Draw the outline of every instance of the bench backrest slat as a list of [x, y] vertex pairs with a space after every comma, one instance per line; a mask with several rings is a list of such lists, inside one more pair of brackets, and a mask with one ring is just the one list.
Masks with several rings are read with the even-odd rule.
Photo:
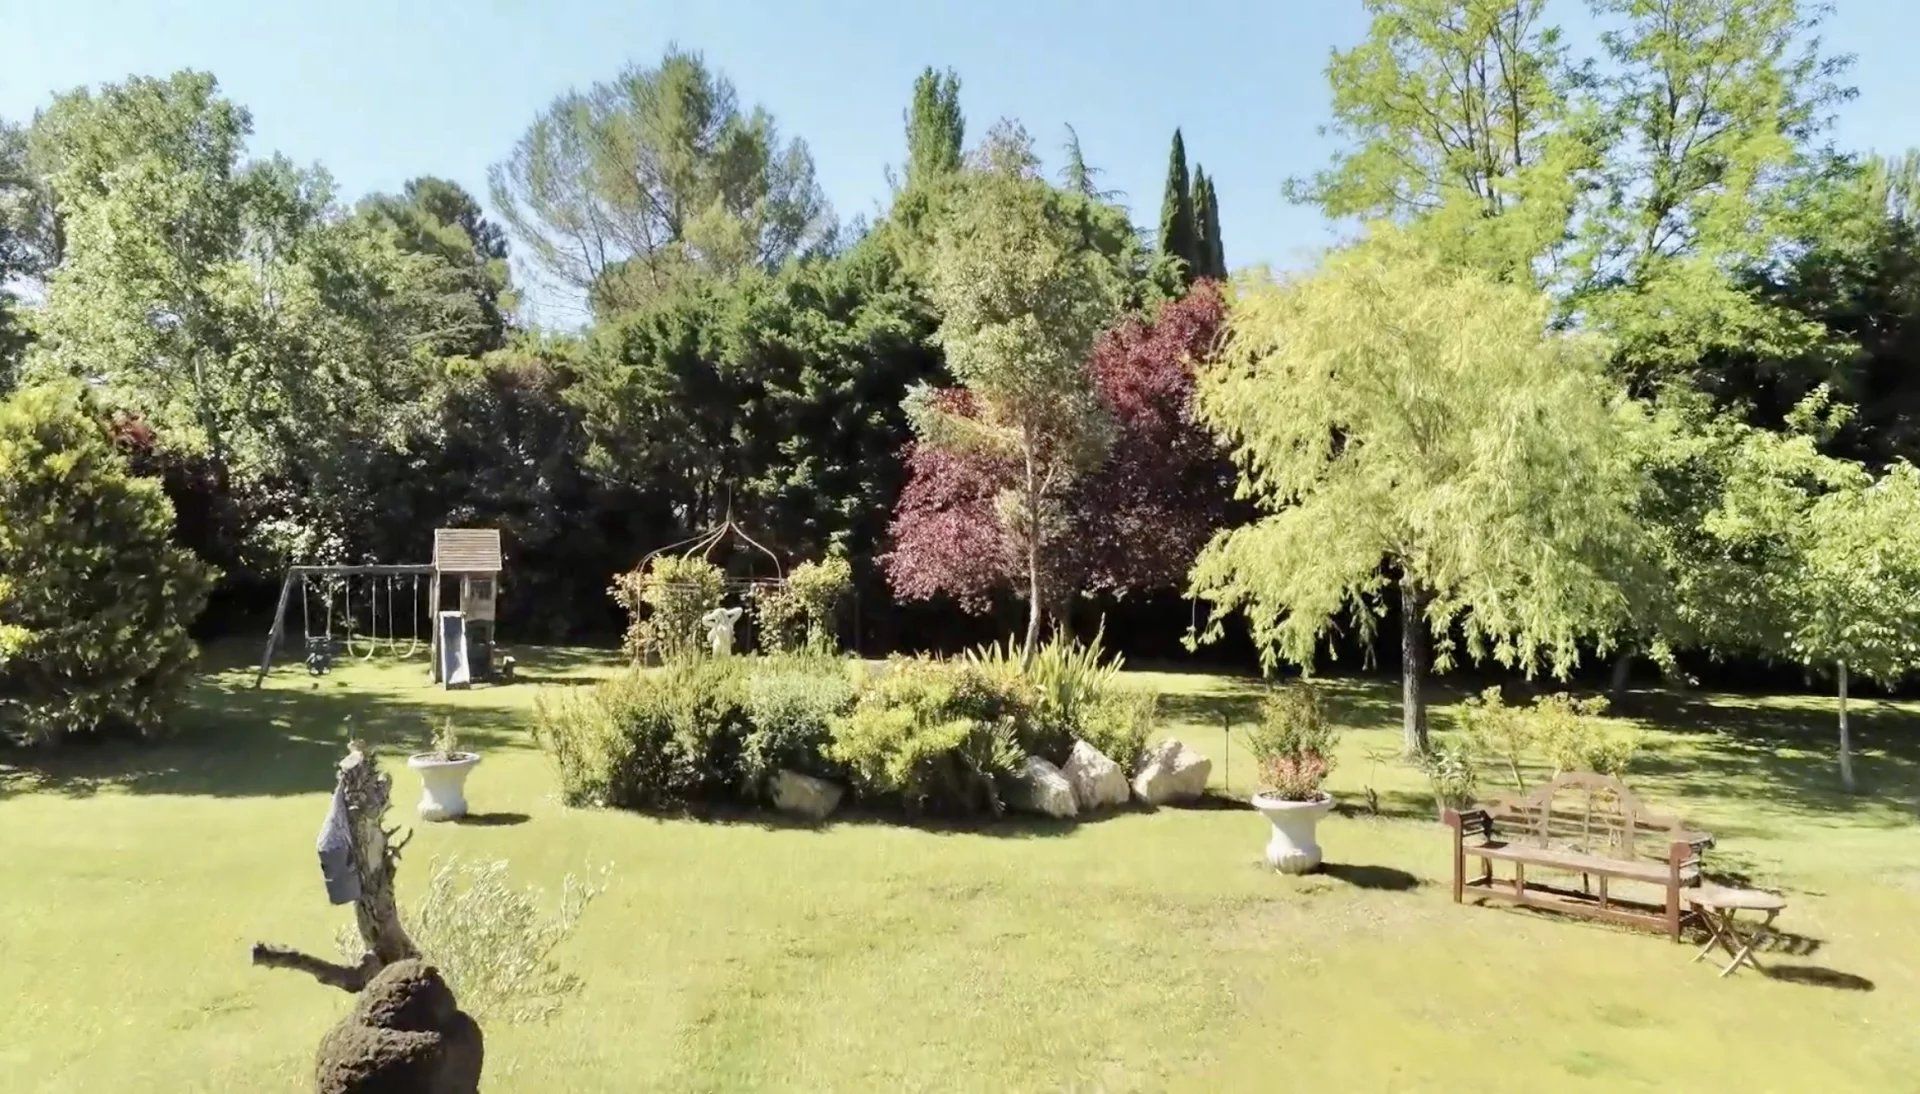
[[1478, 807], [1486, 810], [1500, 839], [1543, 847], [1554, 847], [1625, 860], [1646, 857], [1664, 859], [1673, 840], [1692, 838], [1679, 817], [1649, 812], [1620, 779], [1589, 772], [1565, 772], [1530, 793], [1499, 798]]

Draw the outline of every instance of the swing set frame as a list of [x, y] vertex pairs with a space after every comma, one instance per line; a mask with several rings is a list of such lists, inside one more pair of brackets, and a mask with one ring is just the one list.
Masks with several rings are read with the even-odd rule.
[[[354, 577], [384, 577], [390, 579], [406, 576], [435, 580], [440, 571], [433, 564], [360, 564], [356, 565], [295, 565], [288, 569], [280, 591], [272, 625], [256, 676], [255, 687], [259, 687], [270, 669], [274, 654], [285, 635], [285, 612], [297, 584], [301, 589], [303, 618], [306, 610], [306, 586], [315, 579], [343, 579], [350, 583]], [[370, 629], [368, 636], [370, 649], [363, 659], [370, 658], [378, 636]], [[378, 606], [377, 593], [371, 593], [373, 608], [373, 619], [377, 620]], [[414, 607], [416, 593], [409, 593], [409, 607]], [[416, 634], [409, 651], [419, 648]], [[303, 638], [311, 638], [303, 623]], [[331, 592], [327, 592], [328, 605], [331, 609]], [[389, 618], [393, 615], [389, 594]], [[397, 642], [397, 636], [390, 635], [390, 642]], [[352, 640], [350, 636], [347, 641], [350, 654]], [[348, 590], [349, 612], [351, 603], [349, 583]], [[327, 638], [331, 638], [331, 624]]]

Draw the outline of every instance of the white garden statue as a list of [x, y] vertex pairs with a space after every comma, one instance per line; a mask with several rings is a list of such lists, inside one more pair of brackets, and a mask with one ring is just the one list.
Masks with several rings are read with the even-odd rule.
[[710, 649], [715, 656], [729, 656], [732, 652], [734, 626], [743, 613], [742, 607], [716, 608], [704, 614], [700, 619], [702, 626], [706, 627]]

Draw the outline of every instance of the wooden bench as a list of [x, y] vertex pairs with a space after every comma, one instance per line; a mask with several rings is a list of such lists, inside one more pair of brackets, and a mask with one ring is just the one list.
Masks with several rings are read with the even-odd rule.
[[[1531, 793], [1500, 798], [1463, 810], [1447, 809], [1442, 813], [1453, 843], [1453, 900], [1462, 903], [1468, 890], [1531, 907], [1567, 912], [1627, 925], [1662, 930], [1678, 942], [1687, 905], [1682, 891], [1701, 882], [1701, 854], [1714, 843], [1710, 835], [1688, 829], [1679, 818], [1649, 812], [1619, 779], [1587, 772], [1563, 773]], [[1658, 888], [1663, 898], [1659, 903], [1609, 893], [1612, 879]], [[1580, 877], [1579, 887], [1546, 885], [1527, 877], [1527, 867]], [[1495, 879], [1493, 867], [1494, 861], [1512, 863], [1512, 879]], [[1469, 857], [1482, 860], [1478, 878], [1465, 876]]]

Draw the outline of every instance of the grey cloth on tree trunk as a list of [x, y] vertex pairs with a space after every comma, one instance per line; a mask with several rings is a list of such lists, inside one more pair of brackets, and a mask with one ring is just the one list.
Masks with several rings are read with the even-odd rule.
[[317, 848], [327, 893], [331, 904], [342, 904], [355, 901], [361, 894], [359, 877], [355, 866], [349, 814], [344, 785], [336, 785], [329, 810], [319, 832]]

